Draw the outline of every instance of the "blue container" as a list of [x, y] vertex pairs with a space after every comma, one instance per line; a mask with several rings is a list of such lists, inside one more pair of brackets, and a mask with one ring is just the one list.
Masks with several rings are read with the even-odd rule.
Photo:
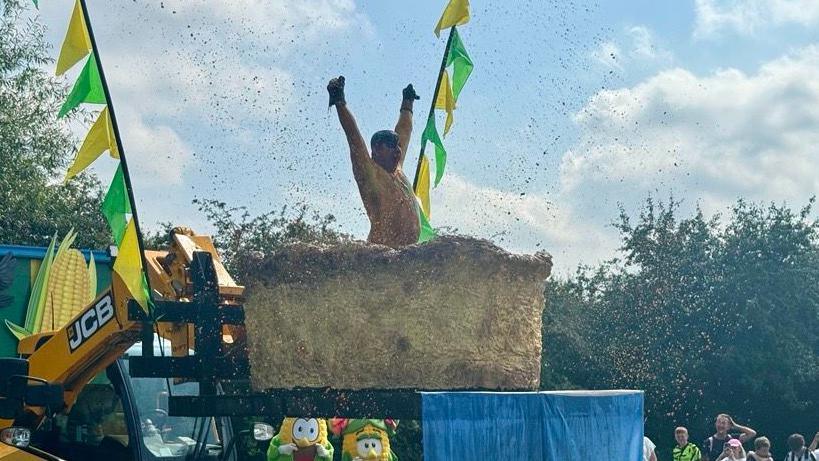
[[493, 392], [442, 392], [422, 393], [423, 447], [425, 461], [461, 460], [503, 460], [556, 461], [601, 459], [619, 461], [642, 461], [643, 431], [643, 391], [609, 391]]

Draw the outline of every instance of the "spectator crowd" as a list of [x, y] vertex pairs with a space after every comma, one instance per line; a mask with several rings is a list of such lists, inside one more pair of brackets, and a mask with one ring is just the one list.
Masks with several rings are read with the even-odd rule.
[[[764, 436], [757, 437], [757, 432], [752, 428], [738, 424], [728, 414], [718, 414], [715, 420], [715, 433], [707, 438], [699, 445], [689, 441], [689, 434], [686, 427], [677, 427], [674, 432], [674, 436], [676, 443], [672, 452], [672, 461], [774, 461], [771, 441]], [[810, 445], [806, 445], [804, 436], [796, 433], [789, 436], [786, 442], [787, 454], [778, 461], [819, 461], [819, 431], [814, 436]], [[649, 439], [644, 436], [643, 461], [659, 461], [655, 451], [656, 445]], [[746, 450], [744, 444], [752, 445], [753, 449]]]

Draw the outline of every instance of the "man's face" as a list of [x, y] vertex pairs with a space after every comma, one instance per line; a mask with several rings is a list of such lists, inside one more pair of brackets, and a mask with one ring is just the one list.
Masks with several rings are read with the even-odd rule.
[[769, 451], [769, 447], [765, 446], [761, 446], [754, 452], [760, 456], [765, 457], [769, 456], [770, 452]]
[[722, 417], [717, 417], [715, 424], [716, 431], [719, 433], [724, 433], [728, 432], [731, 428], [731, 424], [728, 418]]
[[372, 157], [376, 164], [377, 164], [389, 173], [395, 172], [400, 158], [401, 151], [399, 147], [392, 147], [382, 143], [378, 143], [371, 146], [372, 152]]
[[688, 442], [688, 435], [687, 431], [676, 431], [675, 434], [675, 439], [678, 445], [682, 447], [683, 446], [685, 446]]

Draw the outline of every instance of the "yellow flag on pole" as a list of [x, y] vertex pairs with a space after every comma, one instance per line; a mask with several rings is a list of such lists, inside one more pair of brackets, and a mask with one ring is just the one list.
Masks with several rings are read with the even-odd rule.
[[470, 18], [469, 7], [469, 0], [450, 0], [436, 26], [435, 31], [436, 36], [440, 36], [440, 31], [455, 26], [463, 25], [468, 22]]
[[62, 45], [56, 68], [56, 75], [62, 75], [75, 64], [91, 52], [92, 46], [85, 22], [81, 6], [79, 0], [75, 0], [75, 3], [64, 41]]
[[100, 113], [97, 119], [90, 129], [73, 162], [66, 175], [65, 182], [66, 182], [81, 172], [97, 159], [104, 151], [108, 150], [112, 158], [119, 158], [117, 147], [116, 139], [114, 135], [108, 110], [106, 105]]
[[418, 174], [418, 181], [417, 181], [415, 193], [419, 200], [424, 213], [429, 219], [430, 215], [430, 179], [429, 160], [425, 155], [421, 157], [421, 165]]
[[455, 101], [449, 79], [447, 70], [444, 70], [438, 90], [435, 108], [445, 110], [447, 114], [444, 130], [444, 136], [446, 136], [454, 120], [453, 112], [455, 108]]
[[139, 249], [138, 241], [135, 224], [132, 217], [129, 221], [122, 239], [120, 243], [117, 256], [113, 266], [113, 270], [129, 290], [134, 300], [137, 301], [142, 308], [148, 311], [148, 294], [143, 272], [142, 267], [142, 261]]

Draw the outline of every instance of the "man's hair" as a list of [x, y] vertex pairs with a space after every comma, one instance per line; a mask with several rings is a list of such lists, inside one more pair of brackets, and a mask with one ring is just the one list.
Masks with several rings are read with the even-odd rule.
[[805, 442], [804, 437], [800, 434], [796, 433], [789, 436], [787, 442], [788, 446], [792, 452], [798, 450], [804, 446]]
[[754, 448], [755, 450], [759, 450], [760, 448], [765, 447], [770, 448], [771, 444], [768, 438], [764, 436], [755, 439], [754, 444]]
[[688, 431], [686, 427], [680, 426], [675, 429], [675, 434], [680, 433], [687, 433]]
[[725, 413], [721, 413], [716, 416], [715, 421], [720, 419], [721, 418], [725, 418], [730, 420], [731, 419], [730, 415], [729, 415]]
[[395, 148], [398, 146], [399, 136], [395, 131], [391, 130], [382, 130], [377, 132], [372, 136], [371, 141], [371, 146], [375, 146], [381, 144], [391, 148]]

